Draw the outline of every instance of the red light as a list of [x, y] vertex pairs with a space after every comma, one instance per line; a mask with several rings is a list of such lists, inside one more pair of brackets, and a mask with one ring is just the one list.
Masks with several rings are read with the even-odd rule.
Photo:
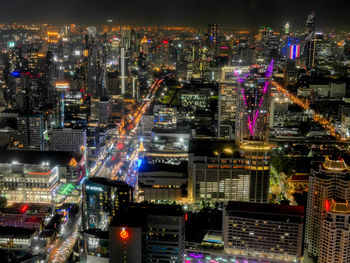
[[130, 236], [129, 235], [128, 231], [124, 230], [123, 229], [120, 233], [120, 236], [122, 239], [126, 239]]
[[330, 204], [328, 200], [326, 200], [325, 203], [325, 210], [328, 212], [330, 208]]
[[28, 210], [29, 206], [25, 204], [25, 205], [22, 206], [19, 211], [22, 213], [24, 213]]
[[186, 212], [185, 215], [184, 220], [187, 221], [188, 219], [188, 214]]
[[163, 44], [168, 44], [170, 42], [167, 40], [163, 40]]

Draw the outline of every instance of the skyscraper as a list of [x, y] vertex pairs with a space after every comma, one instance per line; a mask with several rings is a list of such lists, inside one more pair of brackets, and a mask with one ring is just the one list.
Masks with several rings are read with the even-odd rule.
[[238, 91], [238, 104], [237, 109], [235, 133], [236, 133], [236, 142], [240, 143], [247, 140], [254, 141], [268, 141], [268, 131], [270, 96], [270, 77], [272, 76], [273, 66], [273, 60], [272, 60], [265, 74], [262, 75], [257, 73], [246, 74], [242, 78], [237, 70], [235, 73], [239, 84]]
[[185, 263], [185, 258], [184, 250], [185, 246], [185, 222], [183, 213], [181, 207], [177, 206], [146, 204], [135, 204], [130, 206], [112, 222], [109, 231], [109, 250], [110, 254], [109, 258], [110, 262], [162, 262]]
[[307, 207], [305, 241], [308, 248], [308, 253], [314, 256], [319, 256], [320, 236], [322, 220], [326, 215], [326, 203], [333, 199], [339, 199], [350, 200], [350, 173], [346, 164], [342, 158], [327, 158], [324, 163], [314, 168], [309, 179], [309, 189]]
[[220, 27], [220, 25], [218, 24], [209, 24], [208, 27], [208, 35], [209, 45], [212, 51], [212, 52], [216, 53], [217, 49], [217, 45], [219, 41]]
[[350, 228], [349, 230], [350, 222], [350, 206], [348, 201], [344, 201], [326, 200], [325, 205], [325, 215], [321, 223], [319, 255], [318, 260], [319, 263], [337, 262], [342, 263], [350, 262]]
[[44, 150], [44, 128], [43, 119], [42, 115], [22, 115], [17, 118], [18, 139], [20, 146], [21, 144], [20, 148], [34, 150]]
[[312, 10], [310, 14], [309, 14], [306, 22], [305, 31], [306, 34], [309, 34], [315, 31], [315, 12], [313, 11]]

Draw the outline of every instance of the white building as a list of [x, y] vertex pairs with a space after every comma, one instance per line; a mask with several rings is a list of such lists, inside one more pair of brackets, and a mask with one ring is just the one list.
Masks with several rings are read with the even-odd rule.
[[301, 258], [303, 254], [303, 242], [304, 208], [300, 206], [294, 206], [270, 204], [262, 204], [243, 202], [235, 202], [231, 201], [225, 208], [223, 214], [223, 237], [226, 254], [236, 255], [241, 261], [234, 262], [272, 262], [276, 263], [285, 262], [301, 262]]
[[333, 200], [329, 201], [327, 200], [325, 204], [326, 214], [322, 221], [321, 225], [320, 242], [318, 262], [323, 263], [335, 262], [344, 263], [350, 262], [350, 205], [347, 201], [345, 202], [337, 202]]
[[348, 167], [342, 158], [336, 159], [331, 159], [327, 158], [323, 164], [313, 170], [309, 179], [309, 188], [307, 206], [305, 240], [305, 244], [307, 245], [309, 255], [318, 256], [320, 241], [320, 235], [322, 219], [326, 214], [325, 201], [333, 199], [339, 199], [350, 200], [350, 175]]

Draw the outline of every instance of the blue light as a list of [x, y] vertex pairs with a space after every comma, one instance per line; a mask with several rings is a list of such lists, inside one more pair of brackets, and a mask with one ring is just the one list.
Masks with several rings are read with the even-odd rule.
[[19, 77], [20, 76], [20, 72], [18, 71], [13, 71], [12, 73], [11, 71], [11, 76], [15, 77]]
[[138, 159], [137, 166], [139, 169], [141, 167], [143, 160], [144, 159]]

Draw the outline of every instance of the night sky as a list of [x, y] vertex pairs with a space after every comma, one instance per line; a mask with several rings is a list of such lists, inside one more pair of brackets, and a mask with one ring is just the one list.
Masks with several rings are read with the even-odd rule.
[[12, 0], [1, 0], [0, 17], [0, 22], [30, 22], [63, 23], [100, 24], [110, 18], [121, 24], [150, 25], [187, 25], [197, 27], [204, 27], [209, 23], [220, 23], [226, 29], [248, 29], [255, 28], [259, 25], [269, 25], [275, 28], [289, 21], [292, 29], [303, 29], [308, 14], [312, 10], [316, 12], [316, 29], [321, 31], [328, 29], [341, 29], [350, 30], [350, 21], [349, 16], [350, 0], [240, 0], [144, 0], [140, 1], [130, 0]]

